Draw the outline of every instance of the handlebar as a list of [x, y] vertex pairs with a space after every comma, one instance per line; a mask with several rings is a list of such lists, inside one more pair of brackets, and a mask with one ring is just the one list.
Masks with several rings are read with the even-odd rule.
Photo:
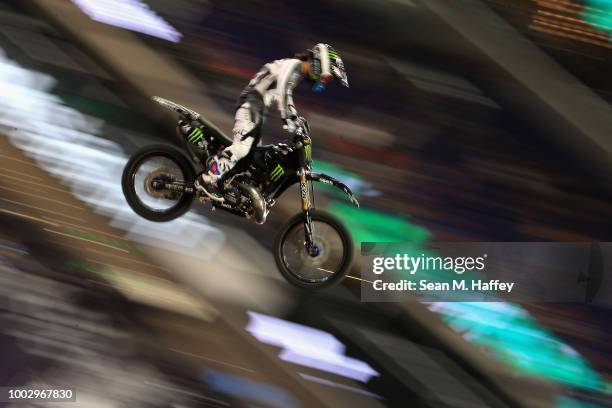
[[310, 132], [309, 124], [305, 118], [300, 116], [296, 119], [295, 123], [297, 128], [296, 129], [294, 133], [295, 136], [302, 137], [308, 137]]

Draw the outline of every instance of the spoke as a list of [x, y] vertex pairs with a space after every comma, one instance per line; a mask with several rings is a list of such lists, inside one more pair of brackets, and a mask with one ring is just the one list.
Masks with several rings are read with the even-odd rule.
[[321, 283], [326, 281], [335, 275], [341, 266], [346, 250], [338, 233], [333, 227], [323, 222], [316, 220], [312, 220], [313, 231], [317, 231], [313, 236], [314, 241], [319, 248], [319, 254], [316, 256], [311, 256], [304, 244], [304, 225], [300, 223], [295, 225], [288, 233], [282, 247], [283, 255], [287, 268], [296, 278], [305, 282], [314, 283]]
[[134, 173], [134, 187], [136, 195], [143, 206], [153, 211], [164, 212], [174, 207], [179, 201], [183, 194], [182, 192], [176, 192], [166, 189], [156, 190], [153, 186], [153, 181], [157, 179], [172, 182], [182, 182], [184, 178], [184, 174], [176, 162], [166, 157], [158, 156], [154, 156], [146, 159], [140, 164]]

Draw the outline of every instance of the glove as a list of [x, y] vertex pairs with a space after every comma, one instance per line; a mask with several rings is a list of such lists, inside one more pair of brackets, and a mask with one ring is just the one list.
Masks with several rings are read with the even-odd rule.
[[296, 132], [300, 134], [301, 135], [309, 134], [309, 126], [307, 121], [304, 117], [300, 116], [296, 121], [298, 128]]
[[299, 126], [299, 125], [298, 121], [297, 123], [298, 117], [297, 115], [292, 115], [287, 118], [283, 119], [284, 122], [283, 129], [287, 131], [292, 134], [295, 133]]

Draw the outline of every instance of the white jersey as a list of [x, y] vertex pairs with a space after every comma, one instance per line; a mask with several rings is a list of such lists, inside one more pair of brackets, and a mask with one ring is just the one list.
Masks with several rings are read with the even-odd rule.
[[301, 69], [301, 61], [297, 59], [281, 59], [269, 63], [263, 66], [242, 92], [243, 96], [251, 92], [255, 91], [262, 95], [265, 107], [268, 108], [275, 104], [277, 105], [281, 118], [285, 119], [291, 115], [297, 113], [293, 102], [292, 91], [302, 78]]

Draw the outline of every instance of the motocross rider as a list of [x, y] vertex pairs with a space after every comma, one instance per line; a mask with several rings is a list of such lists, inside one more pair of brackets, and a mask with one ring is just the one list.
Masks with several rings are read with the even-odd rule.
[[199, 191], [214, 200], [220, 201], [224, 200], [217, 182], [225, 173], [233, 168], [239, 160], [247, 156], [251, 148], [261, 142], [261, 130], [265, 114], [268, 108], [274, 104], [278, 106], [284, 129], [292, 133], [296, 131], [300, 125], [299, 117], [292, 98], [292, 91], [303, 77], [307, 76], [314, 92], [324, 91], [326, 84], [335, 79], [348, 88], [348, 81], [343, 62], [336, 50], [327, 44], [320, 43], [304, 53], [297, 54], [292, 58], [276, 60], [263, 66], [241, 93], [236, 111], [233, 132], [233, 143], [212, 157], [208, 162], [208, 168], [198, 176], [195, 185]]

